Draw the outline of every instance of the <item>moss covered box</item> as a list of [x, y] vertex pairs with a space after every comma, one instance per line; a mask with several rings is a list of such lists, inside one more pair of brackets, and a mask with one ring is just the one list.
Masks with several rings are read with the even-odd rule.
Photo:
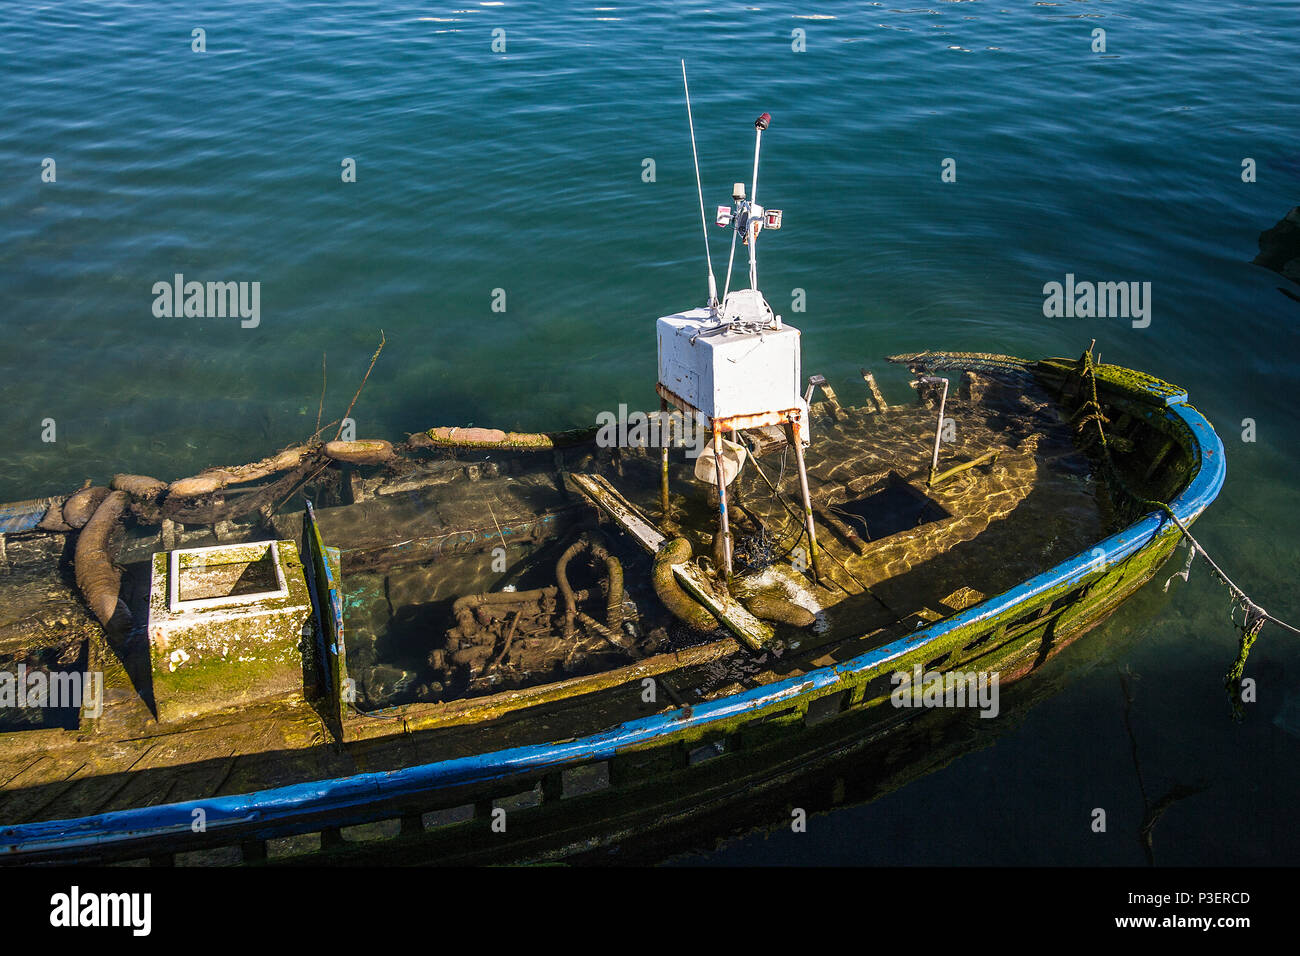
[[280, 540], [161, 552], [153, 556], [148, 633], [150, 644], [153, 692], [158, 720], [168, 722], [260, 701], [300, 697], [303, 689], [302, 641], [312, 633], [312, 609], [309, 590], [297, 547], [292, 541]]

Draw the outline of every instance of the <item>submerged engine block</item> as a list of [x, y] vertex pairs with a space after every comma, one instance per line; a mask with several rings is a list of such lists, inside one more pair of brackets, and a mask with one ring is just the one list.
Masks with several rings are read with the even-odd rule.
[[[633, 641], [622, 632], [624, 595], [621, 565], [593, 535], [583, 535], [567, 548], [556, 565], [557, 585], [522, 591], [504, 591], [459, 597], [452, 607], [457, 624], [446, 632], [445, 646], [431, 651], [427, 662], [446, 684], [465, 684], [471, 690], [520, 684], [544, 675], [574, 673], [593, 656], [615, 652], [624, 657], [633, 656]], [[586, 550], [596, 567], [605, 572], [595, 589], [575, 590], [569, 585], [567, 567], [573, 557]], [[605, 608], [603, 624], [579, 606], [599, 596]]]

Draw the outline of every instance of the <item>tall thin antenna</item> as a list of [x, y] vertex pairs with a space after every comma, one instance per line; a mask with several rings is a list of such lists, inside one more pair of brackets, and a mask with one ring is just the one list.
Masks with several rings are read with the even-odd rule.
[[716, 312], [718, 305], [716, 282], [711, 263], [711, 256], [708, 243], [708, 234], [707, 221], [704, 208], [702, 189], [690, 101], [684, 57], [681, 62], [692, 147], [702, 229], [705, 243], [708, 272], [709, 309]]
[[[758, 170], [762, 131], [766, 128], [770, 120], [770, 114], [764, 113], [755, 123], [756, 134], [752, 182], [749, 200], [751, 204], [756, 204]], [[750, 289], [757, 289], [756, 258], [756, 245], [757, 233], [753, 232], [749, 238], [750, 280]], [[747, 229], [753, 229], [751, 224], [747, 223]]]

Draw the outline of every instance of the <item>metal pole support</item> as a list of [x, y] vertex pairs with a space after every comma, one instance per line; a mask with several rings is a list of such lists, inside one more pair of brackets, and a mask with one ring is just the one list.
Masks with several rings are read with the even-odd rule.
[[723, 571], [725, 579], [730, 580], [732, 573], [732, 546], [727, 507], [727, 494], [722, 460], [721, 439], [721, 430], [715, 423], [712, 433], [712, 439], [715, 462], [715, 469], [719, 495], [719, 533], [722, 537]]
[[661, 418], [659, 432], [662, 445], [661, 462], [660, 503], [664, 521], [670, 520], [670, 506], [668, 477], [669, 473], [669, 463], [670, 421], [667, 401], [661, 398], [660, 403]]
[[800, 419], [797, 414], [788, 419], [788, 430], [795, 453], [809, 546], [809, 557], [814, 579], [817, 583], [821, 582], [819, 550], [817, 545], [809, 487], [803, 450]]
[[932, 485], [937, 468], [943, 429], [946, 398], [950, 381], [946, 378], [941, 378], [936, 381], [942, 382], [942, 388], [933, 454], [927, 482], [927, 488]]

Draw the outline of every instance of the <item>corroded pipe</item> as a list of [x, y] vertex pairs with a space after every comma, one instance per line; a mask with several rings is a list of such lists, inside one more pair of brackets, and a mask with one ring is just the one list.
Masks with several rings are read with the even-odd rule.
[[462, 596], [453, 603], [452, 612], [463, 632], [467, 634], [477, 629], [472, 615], [480, 608], [492, 605], [510, 605], [540, 602], [547, 598], [554, 600], [558, 590], [552, 586], [538, 589], [527, 591], [504, 591]]
[[607, 642], [624, 651], [631, 651], [630, 642], [624, 637], [610, 628], [597, 621], [584, 612], [577, 612], [577, 619], [587, 627], [594, 631]]
[[558, 587], [564, 601], [565, 609], [564, 638], [572, 638], [575, 626], [576, 608], [576, 601], [572, 588], [567, 579], [567, 565], [571, 558], [586, 547], [588, 543], [583, 539], [576, 540], [565, 550], [557, 561], [555, 573]]
[[576, 597], [567, 579], [567, 565], [572, 558], [582, 551], [589, 551], [595, 559], [605, 561], [608, 580], [608, 597], [606, 611], [606, 624], [613, 629], [621, 628], [624, 594], [623, 570], [620, 562], [599, 542], [585, 534], [568, 547], [557, 562], [556, 569], [557, 583], [565, 603], [565, 638], [572, 638], [577, 613]]

